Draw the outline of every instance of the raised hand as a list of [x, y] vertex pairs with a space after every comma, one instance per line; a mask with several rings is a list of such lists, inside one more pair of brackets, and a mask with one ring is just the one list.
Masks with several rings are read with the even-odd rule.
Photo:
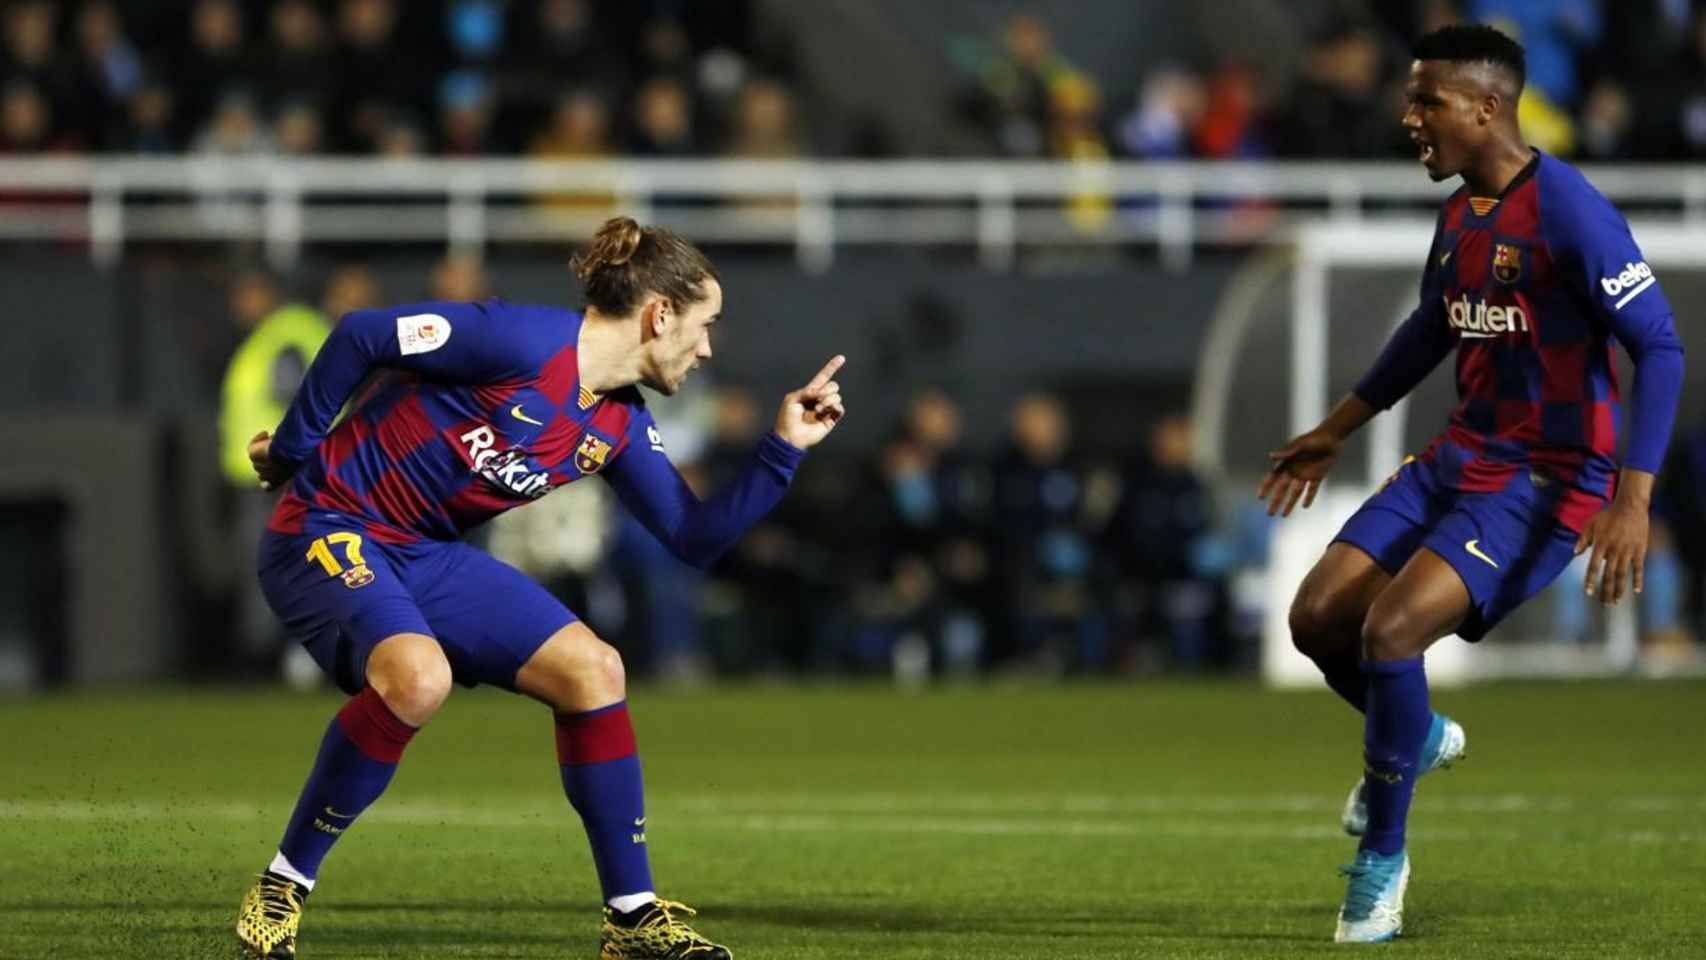
[[1310, 507], [1321, 484], [1337, 457], [1342, 441], [1331, 433], [1318, 429], [1298, 436], [1280, 449], [1269, 454], [1274, 465], [1258, 487], [1258, 497], [1269, 501], [1267, 514], [1289, 516], [1301, 498], [1303, 509]]
[[794, 446], [805, 450], [823, 440], [846, 413], [838, 382], [831, 379], [845, 362], [845, 356], [836, 355], [803, 387], [785, 395], [776, 420], [775, 431], [781, 438]]

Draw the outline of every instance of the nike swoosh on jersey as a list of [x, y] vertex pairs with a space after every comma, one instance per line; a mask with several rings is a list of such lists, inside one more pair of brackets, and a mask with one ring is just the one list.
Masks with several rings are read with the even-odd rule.
[[1477, 538], [1466, 542], [1464, 546], [1467, 552], [1471, 555], [1487, 563], [1496, 569], [1499, 568], [1499, 564], [1479, 548]]
[[543, 423], [526, 415], [521, 404], [517, 404], [511, 409], [511, 414], [517, 419], [530, 424], [543, 426]]

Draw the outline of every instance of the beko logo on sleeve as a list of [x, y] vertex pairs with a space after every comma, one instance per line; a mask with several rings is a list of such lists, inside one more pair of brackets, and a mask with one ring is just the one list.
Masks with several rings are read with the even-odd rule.
[[420, 314], [397, 317], [397, 334], [400, 352], [404, 356], [429, 352], [437, 349], [446, 343], [451, 333], [451, 324], [445, 317], [435, 314]]
[[1613, 307], [1618, 310], [1653, 284], [1655, 279], [1652, 269], [1644, 262], [1627, 262], [1624, 269], [1615, 277], [1604, 277], [1599, 281], [1606, 296], [1615, 297], [1623, 294]]

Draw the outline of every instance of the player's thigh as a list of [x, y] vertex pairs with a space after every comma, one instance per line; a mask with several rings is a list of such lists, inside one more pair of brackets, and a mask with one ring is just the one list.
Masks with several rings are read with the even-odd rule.
[[1305, 577], [1294, 598], [1290, 614], [1290, 623], [1296, 642], [1309, 653], [1328, 653], [1329, 649], [1354, 643], [1364, 618], [1374, 599], [1393, 579], [1367, 551], [1351, 543], [1335, 540]]
[[517, 690], [561, 712], [582, 712], [612, 705], [626, 696], [625, 670], [619, 653], [583, 623], [577, 622], [558, 630], [518, 671], [515, 685]]
[[1531, 489], [1521, 477], [1503, 492], [1466, 496], [1430, 533], [1425, 546], [1455, 570], [1469, 592], [1470, 611], [1456, 632], [1472, 643], [1479, 640], [1495, 625], [1558, 577], [1572, 563], [1577, 533], [1557, 521], [1556, 493]]
[[404, 565], [378, 545], [366, 542], [357, 530], [332, 528], [292, 535], [269, 532], [263, 537], [258, 553], [258, 574], [263, 594], [291, 637], [304, 646], [319, 666], [346, 692], [356, 693], [366, 684], [368, 660], [375, 647], [388, 638], [400, 635], [431, 635], [431, 628], [404, 581]]
[[1431, 548], [1424, 547], [1417, 550], [1391, 582], [1374, 600], [1362, 627], [1363, 654], [1365, 659], [1387, 661], [1419, 656], [1434, 642], [1456, 630], [1471, 611], [1470, 590], [1456, 569]]
[[517, 672], [549, 638], [579, 619], [548, 591], [524, 573], [469, 545], [458, 542], [435, 545], [429, 561], [407, 571], [406, 583], [449, 660], [456, 682], [470, 687], [484, 682], [514, 691]]

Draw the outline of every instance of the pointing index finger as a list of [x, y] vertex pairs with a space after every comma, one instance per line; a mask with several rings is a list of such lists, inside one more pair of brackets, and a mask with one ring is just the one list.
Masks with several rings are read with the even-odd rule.
[[808, 391], [815, 391], [825, 386], [836, 372], [846, 361], [845, 356], [838, 354], [830, 359], [826, 364], [812, 379], [804, 389]]

